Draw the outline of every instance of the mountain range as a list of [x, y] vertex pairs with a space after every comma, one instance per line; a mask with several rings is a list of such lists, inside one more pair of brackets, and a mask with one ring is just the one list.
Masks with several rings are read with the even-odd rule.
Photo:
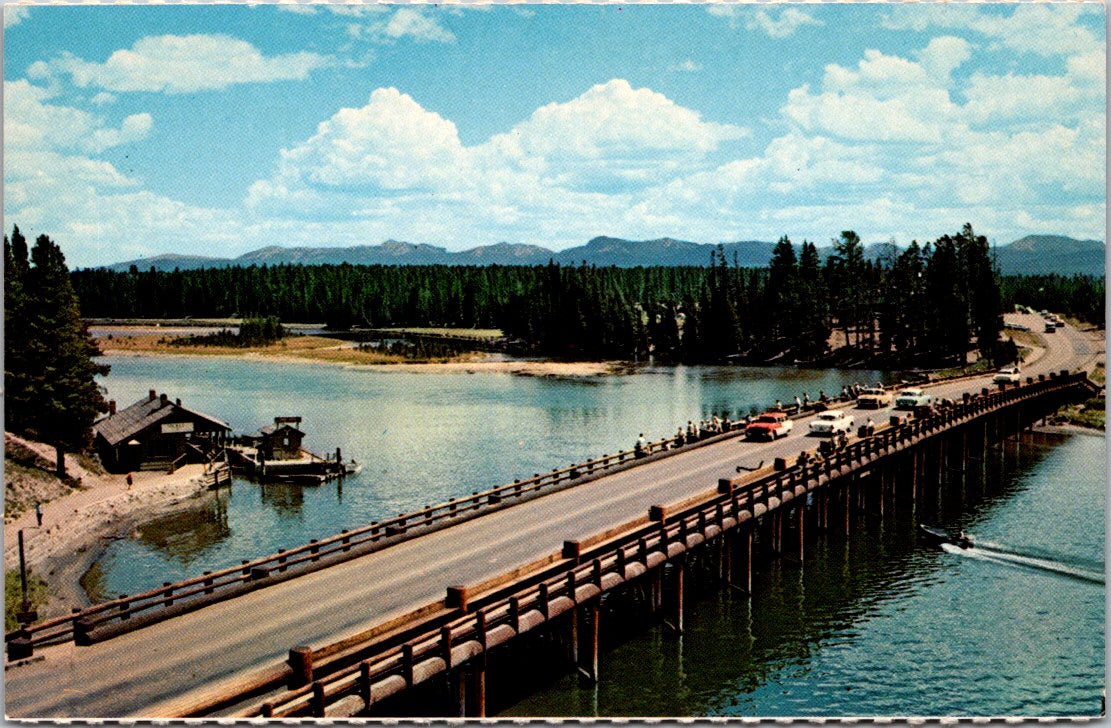
[[[708, 265], [718, 245], [665, 238], [641, 241], [599, 236], [580, 246], [555, 251], [539, 246], [504, 242], [453, 252], [441, 247], [390, 240], [381, 244], [344, 247], [289, 247], [269, 246], [232, 258], [167, 254], [117, 263], [104, 267], [117, 271], [128, 271], [133, 265], [142, 270], [156, 269], [166, 271], [216, 267], [289, 264], [444, 265], [542, 265], [552, 261], [562, 265], [643, 266]], [[1056, 235], [1030, 235], [996, 248], [997, 259], [1003, 275], [1072, 274], [1103, 275], [1105, 268], [1105, 243], [1097, 240], [1082, 240]], [[748, 267], [765, 267], [771, 259], [774, 243], [762, 241], [738, 241], [721, 244], [727, 260]], [[865, 246], [865, 257], [871, 259], [887, 258], [898, 253], [898, 248], [890, 243], [874, 243]], [[819, 252], [828, 257], [833, 248], [819, 247]]]

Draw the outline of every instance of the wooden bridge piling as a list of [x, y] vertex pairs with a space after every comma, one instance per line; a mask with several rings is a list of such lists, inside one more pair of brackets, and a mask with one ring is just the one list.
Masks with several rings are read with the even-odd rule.
[[[622, 634], [625, 614], [664, 623], [679, 635], [684, 629], [687, 588], [725, 581], [751, 597], [755, 559], [805, 562], [806, 548], [834, 531], [843, 532], [847, 549], [855, 529], [883, 528], [894, 513], [927, 508], [955, 500], [963, 506], [967, 466], [979, 450], [981, 470], [986, 473], [989, 439], [1001, 443], [1000, 459], [1021, 456], [1023, 429], [1064, 398], [1055, 392], [1019, 402], [1010, 388], [987, 398], [965, 399], [954, 411], [920, 416], [907, 426], [881, 430], [874, 438], [858, 441], [805, 468], [794, 466], [740, 487], [719, 485], [719, 497], [691, 506], [654, 507], [650, 528], [623, 535], [583, 560], [584, 546], [576, 542], [573, 555], [563, 553], [569, 572], [527, 585], [489, 608], [482, 593], [472, 595], [478, 611], [468, 610], [466, 586], [455, 587], [453, 625], [400, 646], [385, 662], [352, 665], [346, 684], [332, 681], [325, 661], [314, 671], [312, 650], [302, 646], [290, 651], [290, 664], [300, 691], [295, 708], [279, 708], [277, 703], [257, 709], [262, 714], [332, 716], [345, 714], [338, 701], [349, 701], [365, 713], [386, 697], [421, 686], [412, 696], [434, 699], [447, 715], [485, 716], [487, 651], [505, 645], [523, 661], [544, 659], [551, 669], [573, 669], [587, 682], [596, 683], [599, 676], [599, 627], [602, 610], [617, 616], [615, 634]], [[308, 548], [308, 558], [300, 551], [280, 552], [268, 568], [296, 572], [300, 559], [324, 558], [325, 548]], [[158, 596], [169, 604], [190, 597], [183, 591], [168, 590]], [[491, 638], [487, 644], [486, 608], [492, 609]], [[74, 630], [88, 632], [100, 623], [92, 619]], [[200, 581], [200, 591], [212, 590], [212, 583]]]

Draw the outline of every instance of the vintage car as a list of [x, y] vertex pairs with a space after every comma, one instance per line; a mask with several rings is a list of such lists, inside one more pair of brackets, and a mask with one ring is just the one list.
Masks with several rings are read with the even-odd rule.
[[879, 409], [889, 406], [892, 402], [892, 394], [881, 388], [865, 388], [861, 390], [857, 400], [857, 406], [860, 408], [872, 408]]
[[818, 414], [816, 418], [809, 424], [809, 429], [812, 434], [819, 435], [834, 435], [838, 433], [847, 433], [851, 432], [853, 425], [853, 418], [838, 410], [829, 410]]
[[746, 427], [745, 432], [746, 437], [750, 439], [766, 439], [773, 440], [787, 435], [793, 430], [793, 423], [784, 412], [764, 412]]
[[896, 409], [912, 410], [918, 407], [929, 406], [932, 398], [921, 389], [917, 388], [909, 388], [903, 390], [896, 396], [894, 404]]
[[998, 370], [1000, 371], [993, 377], [993, 383], [999, 383], [1016, 384], [1021, 382], [1022, 378], [1017, 367], [1009, 367]]

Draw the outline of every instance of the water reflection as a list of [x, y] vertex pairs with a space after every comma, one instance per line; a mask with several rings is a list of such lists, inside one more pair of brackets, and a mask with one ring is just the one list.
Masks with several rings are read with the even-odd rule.
[[170, 513], [146, 522], [139, 526], [133, 535], [137, 541], [183, 566], [187, 566], [208, 550], [230, 537], [231, 533], [226, 506], [222, 498], [215, 493], [198, 504], [187, 509]]
[[305, 499], [305, 488], [311, 486], [277, 483], [258, 483], [261, 503], [274, 511], [281, 520], [288, 520], [303, 521], [303, 514]]

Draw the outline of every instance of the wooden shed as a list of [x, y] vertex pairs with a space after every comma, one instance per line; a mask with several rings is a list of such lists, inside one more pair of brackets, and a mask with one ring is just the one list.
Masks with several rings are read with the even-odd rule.
[[305, 433], [299, 429], [302, 417], [275, 417], [274, 424], [263, 427], [258, 434], [258, 451], [260, 459], [266, 461], [298, 459], [302, 457], [302, 443]]
[[106, 469], [112, 472], [126, 472], [134, 470], [171, 468], [186, 462], [203, 462], [207, 455], [226, 441], [230, 432], [229, 425], [213, 417], [182, 406], [180, 399], [171, 401], [166, 394], [159, 395], [151, 389], [147, 398], [116, 412], [111, 402], [109, 415], [94, 424], [94, 444]]

